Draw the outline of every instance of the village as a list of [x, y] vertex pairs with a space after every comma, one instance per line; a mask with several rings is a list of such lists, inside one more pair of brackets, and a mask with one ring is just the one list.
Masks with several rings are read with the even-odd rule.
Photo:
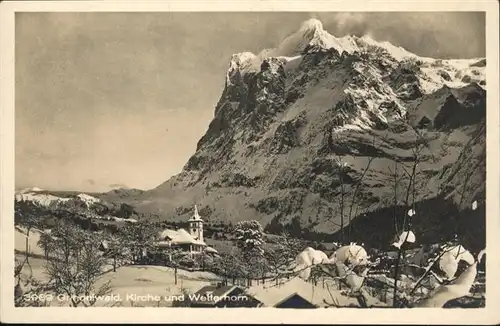
[[[481, 289], [484, 285], [484, 264], [478, 272], [476, 263], [481, 261], [481, 252], [477, 258], [460, 245], [423, 247], [415, 246], [416, 237], [413, 232], [403, 232], [392, 245], [393, 251], [381, 253], [354, 243], [346, 244], [332, 243], [330, 247], [312, 248], [313, 244], [285, 235], [275, 236], [273, 244], [268, 242], [258, 221], [242, 221], [234, 227], [232, 241], [220, 242], [204, 237], [205, 221], [194, 204], [191, 216], [177, 227], [158, 229], [144, 223], [126, 223], [121, 237], [101, 231], [88, 232], [64, 220], [49, 229], [34, 221], [43, 221], [40, 217], [28, 214], [26, 206], [16, 224], [16, 290], [20, 305], [76, 306], [85, 305], [95, 306], [194, 307], [264, 307], [287, 308], [368, 307], [387, 307], [393, 305], [395, 283], [392, 274], [397, 261], [400, 265], [399, 285], [402, 293], [398, 294], [399, 304], [404, 306], [413, 297], [422, 299], [437, 288], [444, 286], [458, 275], [471, 274], [463, 289], [475, 289], [469, 299], [476, 302], [482, 298]], [[60, 271], [76, 268], [74, 278], [87, 273], [84, 269], [79, 271], [82, 255], [90, 255], [84, 263], [99, 265], [90, 276], [92, 280], [85, 291], [76, 289], [72, 292], [62, 292], [50, 287], [37, 288], [32, 284], [65, 282], [73, 287], [73, 279], [57, 280]], [[416, 212], [409, 210], [408, 219]], [[446, 254], [435, 256], [440, 250]], [[28, 205], [25, 200], [18, 204]]]
[[[331, 300], [332, 293], [347, 304], [356, 305], [356, 299], [344, 295], [334, 288], [333, 280], [324, 281], [319, 285], [301, 278], [294, 273], [293, 266], [298, 248], [287, 248], [291, 250], [280, 258], [279, 271], [268, 270], [257, 278], [246, 275], [243, 271], [235, 271], [238, 265], [237, 256], [233, 251], [228, 253], [219, 253], [217, 249], [206, 243], [204, 235], [204, 222], [195, 204], [193, 214], [185, 223], [185, 228], [167, 228], [158, 232], [155, 243], [149, 247], [150, 253], [144, 250], [140, 253], [143, 257], [139, 262], [129, 258], [131, 253], [124, 250], [118, 254], [111, 239], [101, 240], [95, 248], [106, 260], [102, 265], [104, 271], [101, 278], [97, 283], [102, 284], [105, 279], [115, 284], [112, 291], [103, 295], [82, 296], [81, 301], [95, 301], [95, 306], [113, 304], [122, 306], [178, 306], [201, 307], [271, 307], [294, 308], [315, 308], [328, 306], [326, 299]], [[50, 229], [39, 230], [35, 227], [27, 228], [20, 223], [16, 228], [16, 260], [19, 264], [27, 260], [29, 265], [23, 264], [19, 275], [16, 290], [24, 289], [21, 297], [26, 299], [28, 305], [34, 302], [40, 303], [41, 298], [48, 306], [71, 304], [71, 298], [65, 294], [35, 294], [27, 289], [31, 278], [48, 281], [46, 274], [47, 263], [57, 255], [53, 248], [52, 254], [43, 243], [49, 238], [58, 239], [56, 232]], [[214, 266], [214, 262], [218, 262], [220, 266]], [[130, 227], [137, 227], [135, 222]], [[210, 267], [207, 261], [213, 262]], [[202, 264], [195, 264], [201, 260]]]

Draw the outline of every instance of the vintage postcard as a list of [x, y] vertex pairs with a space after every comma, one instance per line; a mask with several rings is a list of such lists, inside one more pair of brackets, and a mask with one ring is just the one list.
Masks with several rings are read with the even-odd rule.
[[498, 1], [389, 2], [375, 1], [195, 1], [142, 2], [88, 1], [14, 1], [1, 3], [1, 207], [2, 211], [1, 316], [3, 322], [311, 323], [355, 323], [497, 324], [500, 320], [499, 305], [499, 221]]

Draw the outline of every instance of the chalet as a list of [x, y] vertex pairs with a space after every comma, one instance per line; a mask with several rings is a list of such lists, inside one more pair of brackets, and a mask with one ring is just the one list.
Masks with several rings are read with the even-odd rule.
[[160, 239], [158, 243], [160, 248], [178, 248], [193, 255], [205, 253], [206, 254], [217, 254], [217, 250], [209, 246], [204, 242], [203, 233], [203, 224], [204, 222], [201, 218], [198, 212], [196, 204], [194, 214], [187, 222], [188, 227], [187, 230], [182, 228], [177, 230], [170, 229], [166, 229], [159, 233], [159, 237]]
[[215, 286], [206, 286], [202, 288], [194, 294], [190, 296], [191, 300], [190, 307], [219, 308], [258, 307], [262, 306], [262, 302], [245, 292], [244, 287], [234, 286], [224, 286], [219, 284]]
[[334, 300], [338, 300], [347, 305], [351, 303], [356, 304], [357, 302], [355, 298], [349, 298], [342, 295], [333, 284], [317, 285], [305, 281], [298, 277], [288, 279], [279, 279], [277, 286], [274, 281], [266, 284], [257, 284], [246, 289], [246, 293], [251, 295], [263, 303], [263, 307], [288, 308], [321, 308], [326, 307]]
[[275, 308], [318, 308], [318, 306], [317, 306], [302, 296], [298, 293], [293, 293], [293, 294], [285, 298], [279, 302], [274, 305]]

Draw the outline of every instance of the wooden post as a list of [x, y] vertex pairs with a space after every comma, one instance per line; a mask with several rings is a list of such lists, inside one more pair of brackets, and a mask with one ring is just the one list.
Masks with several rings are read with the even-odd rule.
[[174, 273], [175, 281], [175, 285], [177, 285], [177, 265], [175, 262]]

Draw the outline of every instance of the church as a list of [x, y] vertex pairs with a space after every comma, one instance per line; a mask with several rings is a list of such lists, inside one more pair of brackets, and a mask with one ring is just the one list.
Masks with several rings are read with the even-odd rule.
[[158, 244], [160, 248], [178, 248], [190, 254], [191, 256], [204, 253], [217, 254], [217, 251], [213, 248], [209, 246], [204, 242], [203, 233], [203, 224], [204, 222], [198, 212], [197, 206], [195, 204], [194, 211], [194, 215], [187, 220], [187, 230], [183, 228], [177, 230], [169, 229], [163, 230], [160, 234], [160, 239]]

